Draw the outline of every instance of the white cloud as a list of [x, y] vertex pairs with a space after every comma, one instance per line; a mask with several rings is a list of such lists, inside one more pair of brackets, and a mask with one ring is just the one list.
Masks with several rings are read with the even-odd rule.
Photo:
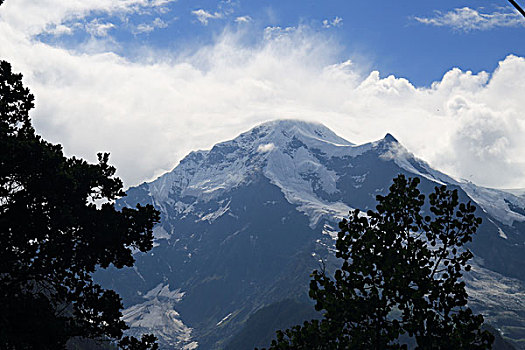
[[68, 26], [61, 24], [59, 24], [54, 27], [49, 29], [47, 32], [48, 33], [56, 36], [67, 35], [72, 35], [74, 30], [74, 29]]
[[175, 0], [153, 0], [150, 2], [150, 6], [155, 7], [159, 7], [167, 5], [171, 2], [177, 1]]
[[[127, 185], [134, 185], [170, 169], [191, 150], [207, 148], [218, 142], [232, 138], [260, 122], [280, 118], [298, 118], [321, 122], [352, 142], [359, 143], [381, 138], [388, 132], [396, 136], [409, 150], [443, 171], [484, 185], [504, 187], [525, 187], [525, 165], [523, 154], [525, 147], [525, 116], [522, 111], [522, 101], [525, 94], [525, 58], [509, 56], [491, 73], [474, 73], [452, 69], [429, 88], [414, 87], [408, 80], [391, 76], [383, 77], [377, 72], [366, 73], [349, 61], [339, 63], [335, 43], [328, 37], [305, 28], [268, 28], [258, 45], [246, 46], [241, 34], [226, 32], [211, 45], [203, 47], [193, 54], [167, 57], [166, 53], [144, 52], [145, 60], [132, 62], [110, 51], [110, 47], [91, 53], [77, 49], [73, 52], [38, 42], [24, 31], [31, 23], [18, 28], [17, 23], [1, 20], [0, 25], [0, 57], [12, 62], [15, 70], [23, 72], [25, 82], [36, 96], [36, 109], [32, 114], [36, 130], [52, 142], [63, 144], [66, 152], [94, 161], [98, 151], [109, 151], [121, 177]], [[39, 27], [42, 31], [50, 25], [45, 23]]]
[[33, 36], [44, 32], [68, 21], [83, 18], [93, 13], [122, 14], [129, 14], [154, 9], [162, 10], [167, 4], [176, 0], [92, 0], [88, 1], [80, 0], [70, 0], [66, 1], [54, 0], [41, 0], [37, 1], [29, 0], [19, 0], [15, 1], [6, 1], [0, 9], [0, 22], [9, 26], [18, 32], [22, 33], [26, 36]]
[[343, 20], [341, 17], [337, 16], [333, 18], [335, 19], [330, 20], [326, 19], [322, 21], [322, 24], [324, 28], [339, 27], [341, 27], [343, 24]]
[[[202, 25], [208, 25], [209, 20], [221, 19], [229, 17], [235, 12], [235, 8], [239, 6], [239, 2], [232, 0], [220, 0], [217, 5], [217, 10], [213, 12], [202, 9], [198, 9], [191, 12], [197, 19]], [[235, 21], [238, 22], [244, 21], [245, 22], [251, 21], [251, 17], [247, 16], [240, 16], [242, 17], [237, 17]]]
[[203, 9], [200, 9], [192, 11], [192, 14], [196, 16], [198, 21], [203, 25], [207, 25], [210, 19], [218, 19], [223, 18], [223, 14], [218, 12], [211, 13]]
[[252, 21], [252, 18], [250, 16], [246, 15], [244, 16], [240, 16], [235, 19], [235, 22], [240, 23], [247, 23]]
[[169, 25], [168, 24], [159, 18], [155, 18], [155, 20], [153, 22], [153, 26], [157, 28], [165, 28]]
[[270, 152], [271, 151], [275, 149], [275, 145], [273, 143], [269, 143], [267, 144], [262, 144], [258, 146], [257, 151], [257, 152], [262, 153]]
[[467, 7], [457, 8], [451, 11], [447, 12], [436, 11], [434, 17], [414, 17], [415, 20], [421, 23], [429, 25], [449, 27], [453, 29], [468, 32], [474, 30], [487, 30], [499, 27], [514, 27], [525, 26], [525, 22], [522, 16], [517, 11], [509, 12], [504, 12], [482, 13], [477, 10]]
[[97, 20], [99, 19], [95, 19], [85, 25], [85, 28], [88, 33], [93, 36], [98, 37], [104, 37], [108, 35], [108, 31], [116, 27], [115, 26], [114, 24], [109, 22], [103, 23], [101, 23]]
[[133, 31], [135, 34], [144, 33], [148, 33], [153, 31], [158, 28], [166, 28], [169, 24], [157, 17], [157, 18], [150, 23], [142, 23], [137, 26]]

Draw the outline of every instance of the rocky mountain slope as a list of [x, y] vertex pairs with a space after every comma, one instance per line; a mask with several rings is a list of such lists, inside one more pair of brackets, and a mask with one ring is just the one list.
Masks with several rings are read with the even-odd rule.
[[162, 221], [155, 229], [156, 247], [147, 254], [136, 254], [137, 262], [133, 269], [98, 271], [97, 277], [104, 285], [115, 289], [123, 296], [126, 307], [125, 316], [135, 333], [156, 332], [165, 348], [200, 349], [224, 349], [232, 336], [239, 332], [248, 318], [261, 308], [290, 298], [306, 304], [309, 274], [323, 259], [329, 268], [337, 265], [333, 256], [333, 245], [338, 223], [353, 207], [365, 210], [375, 207], [375, 196], [387, 192], [393, 178], [400, 173], [421, 178], [421, 191], [430, 193], [436, 185], [445, 184], [459, 190], [462, 200], [472, 200], [481, 208], [478, 212], [484, 222], [470, 247], [476, 255], [474, 271], [466, 277], [473, 306], [485, 313], [489, 321], [517, 344], [525, 345], [525, 198], [519, 194], [480, 187], [468, 182], [458, 181], [433, 169], [410, 153], [391, 135], [372, 143], [353, 145], [322, 125], [292, 120], [264, 123], [230, 141], [217, 144], [211, 150], [192, 152], [172, 171], [151, 182], [130, 189], [116, 205], [121, 207], [150, 202], [161, 211]]

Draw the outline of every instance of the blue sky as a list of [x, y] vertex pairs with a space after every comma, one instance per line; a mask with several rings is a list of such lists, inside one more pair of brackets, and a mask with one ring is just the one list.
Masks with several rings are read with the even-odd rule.
[[414, 0], [386, 1], [281, 1], [93, 0], [88, 2], [79, 0], [7, 0], [0, 8], [0, 57], [11, 62], [37, 97], [37, 106], [32, 116], [37, 131], [50, 141], [63, 144], [66, 152], [94, 160], [97, 151], [109, 151], [121, 177], [130, 186], [149, 180], [170, 169], [191, 150], [210, 147], [217, 142], [232, 138], [258, 123], [277, 118], [295, 118], [322, 122], [350, 141], [357, 143], [371, 141], [391, 132], [411, 151], [435, 167], [452, 175], [484, 185], [503, 188], [525, 187], [525, 116], [522, 111], [521, 100], [525, 93], [525, 20], [505, 0], [485, 1]]
[[[83, 18], [84, 22], [98, 21], [100, 25], [107, 23], [114, 24], [106, 32], [119, 44], [114, 49], [123, 55], [132, 58], [139, 44], [169, 51], [193, 50], [202, 45], [209, 44], [227, 28], [232, 31], [241, 28], [249, 32], [245, 39], [255, 44], [267, 27], [295, 27], [303, 25], [334, 38], [340, 46], [339, 59], [352, 59], [369, 68], [378, 70], [384, 75], [392, 74], [398, 77], [405, 77], [418, 86], [427, 86], [438, 80], [452, 67], [475, 71], [494, 71], [498, 62], [510, 54], [525, 56], [525, 46], [520, 45], [525, 34], [525, 23], [506, 0], [453, 1], [449, 0], [419, 1], [410, 0], [394, 1], [338, 1], [332, 0], [276, 1], [196, 1], [180, 0], [164, 4], [161, 10], [155, 9], [127, 16], [98, 13], [94, 13]], [[40, 40], [73, 48], [89, 38], [91, 34], [82, 30], [75, 30], [72, 35], [42, 35]], [[421, 19], [438, 19], [465, 8], [473, 10], [470, 15], [457, 13], [457, 21], [445, 21], [440, 25], [424, 23]], [[505, 22], [494, 18], [494, 14], [509, 15]], [[65, 23], [71, 25], [75, 23], [75, 19]]]

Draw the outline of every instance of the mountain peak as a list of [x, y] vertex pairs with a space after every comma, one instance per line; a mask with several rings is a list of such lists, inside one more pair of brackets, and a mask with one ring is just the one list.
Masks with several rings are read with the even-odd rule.
[[398, 141], [392, 134], [388, 133], [387, 133], [383, 139], [384, 141], [391, 142], [399, 143]]
[[[340, 191], [337, 186], [339, 176], [333, 168], [333, 164], [351, 162], [348, 160], [370, 151], [376, 152], [379, 161], [392, 160], [402, 168], [414, 173], [426, 173], [431, 170], [418, 166], [419, 162], [390, 134], [378, 141], [356, 146], [341, 137], [321, 123], [287, 119], [270, 121], [259, 125], [231, 140], [216, 144], [211, 150], [194, 152], [189, 155], [171, 172], [152, 182], [148, 189], [154, 198], [161, 201], [173, 197], [191, 197], [205, 201], [213, 199], [261, 175], [281, 189], [290, 203], [301, 206], [306, 203], [310, 203], [308, 198], [316, 198], [320, 193], [327, 198], [335, 196]], [[321, 203], [316, 207], [310, 207], [314, 211], [322, 211], [330, 205]], [[315, 218], [314, 225], [322, 214], [309, 216]], [[180, 210], [187, 210], [186, 205], [181, 205]], [[354, 176], [364, 176], [362, 173]], [[339, 212], [344, 213], [346, 208]]]
[[316, 143], [325, 143], [344, 146], [354, 145], [336, 134], [331, 130], [322, 124], [317, 122], [306, 121], [293, 119], [282, 119], [280, 120], [275, 120], [263, 123], [255, 127], [251, 130], [245, 133], [241, 134], [239, 138], [247, 137], [245, 135], [257, 136], [258, 139], [263, 139], [268, 142], [272, 142], [277, 145], [286, 143], [292, 139], [297, 139], [307, 144], [311, 142]]
[[409, 152], [405, 148], [392, 134], [388, 133], [383, 138], [378, 140], [371, 143], [375, 149], [380, 150], [384, 153], [385, 152], [392, 156], [393, 156], [395, 153], [396, 157], [404, 155], [406, 156]]

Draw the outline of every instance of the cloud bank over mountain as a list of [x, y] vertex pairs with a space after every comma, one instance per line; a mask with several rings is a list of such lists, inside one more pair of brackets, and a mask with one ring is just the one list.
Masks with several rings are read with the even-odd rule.
[[68, 48], [39, 41], [38, 35], [57, 28], [66, 31], [61, 25], [72, 18], [81, 19], [89, 14], [112, 11], [123, 16], [132, 12], [158, 10], [168, 2], [143, 0], [82, 2], [47, 2], [7, 1], [0, 9], [0, 57], [11, 62], [16, 70], [23, 72], [25, 82], [36, 96], [36, 107], [33, 117], [36, 128], [46, 139], [63, 144], [66, 152], [94, 160], [96, 152], [109, 151], [121, 177], [129, 186], [150, 179], [172, 168], [189, 150], [208, 148], [219, 141], [231, 138], [258, 123], [273, 119], [294, 118], [321, 122], [352, 142], [359, 143], [380, 138], [388, 132], [393, 134], [412, 152], [440, 170], [482, 185], [501, 187], [525, 187], [525, 163], [522, 153], [525, 148], [525, 115], [522, 111], [522, 99], [525, 94], [525, 58], [510, 55], [502, 60], [493, 72], [473, 72], [452, 68], [430, 86], [415, 87], [409, 79], [381, 74], [339, 58], [340, 48], [343, 43], [305, 25], [294, 27], [268, 27], [253, 40], [246, 40], [250, 29], [228, 28], [211, 43], [191, 50], [168, 50], [160, 52], [148, 47], [140, 47], [134, 61], [121, 55], [109, 27], [105, 28], [107, 36], [94, 37], [79, 46]]

